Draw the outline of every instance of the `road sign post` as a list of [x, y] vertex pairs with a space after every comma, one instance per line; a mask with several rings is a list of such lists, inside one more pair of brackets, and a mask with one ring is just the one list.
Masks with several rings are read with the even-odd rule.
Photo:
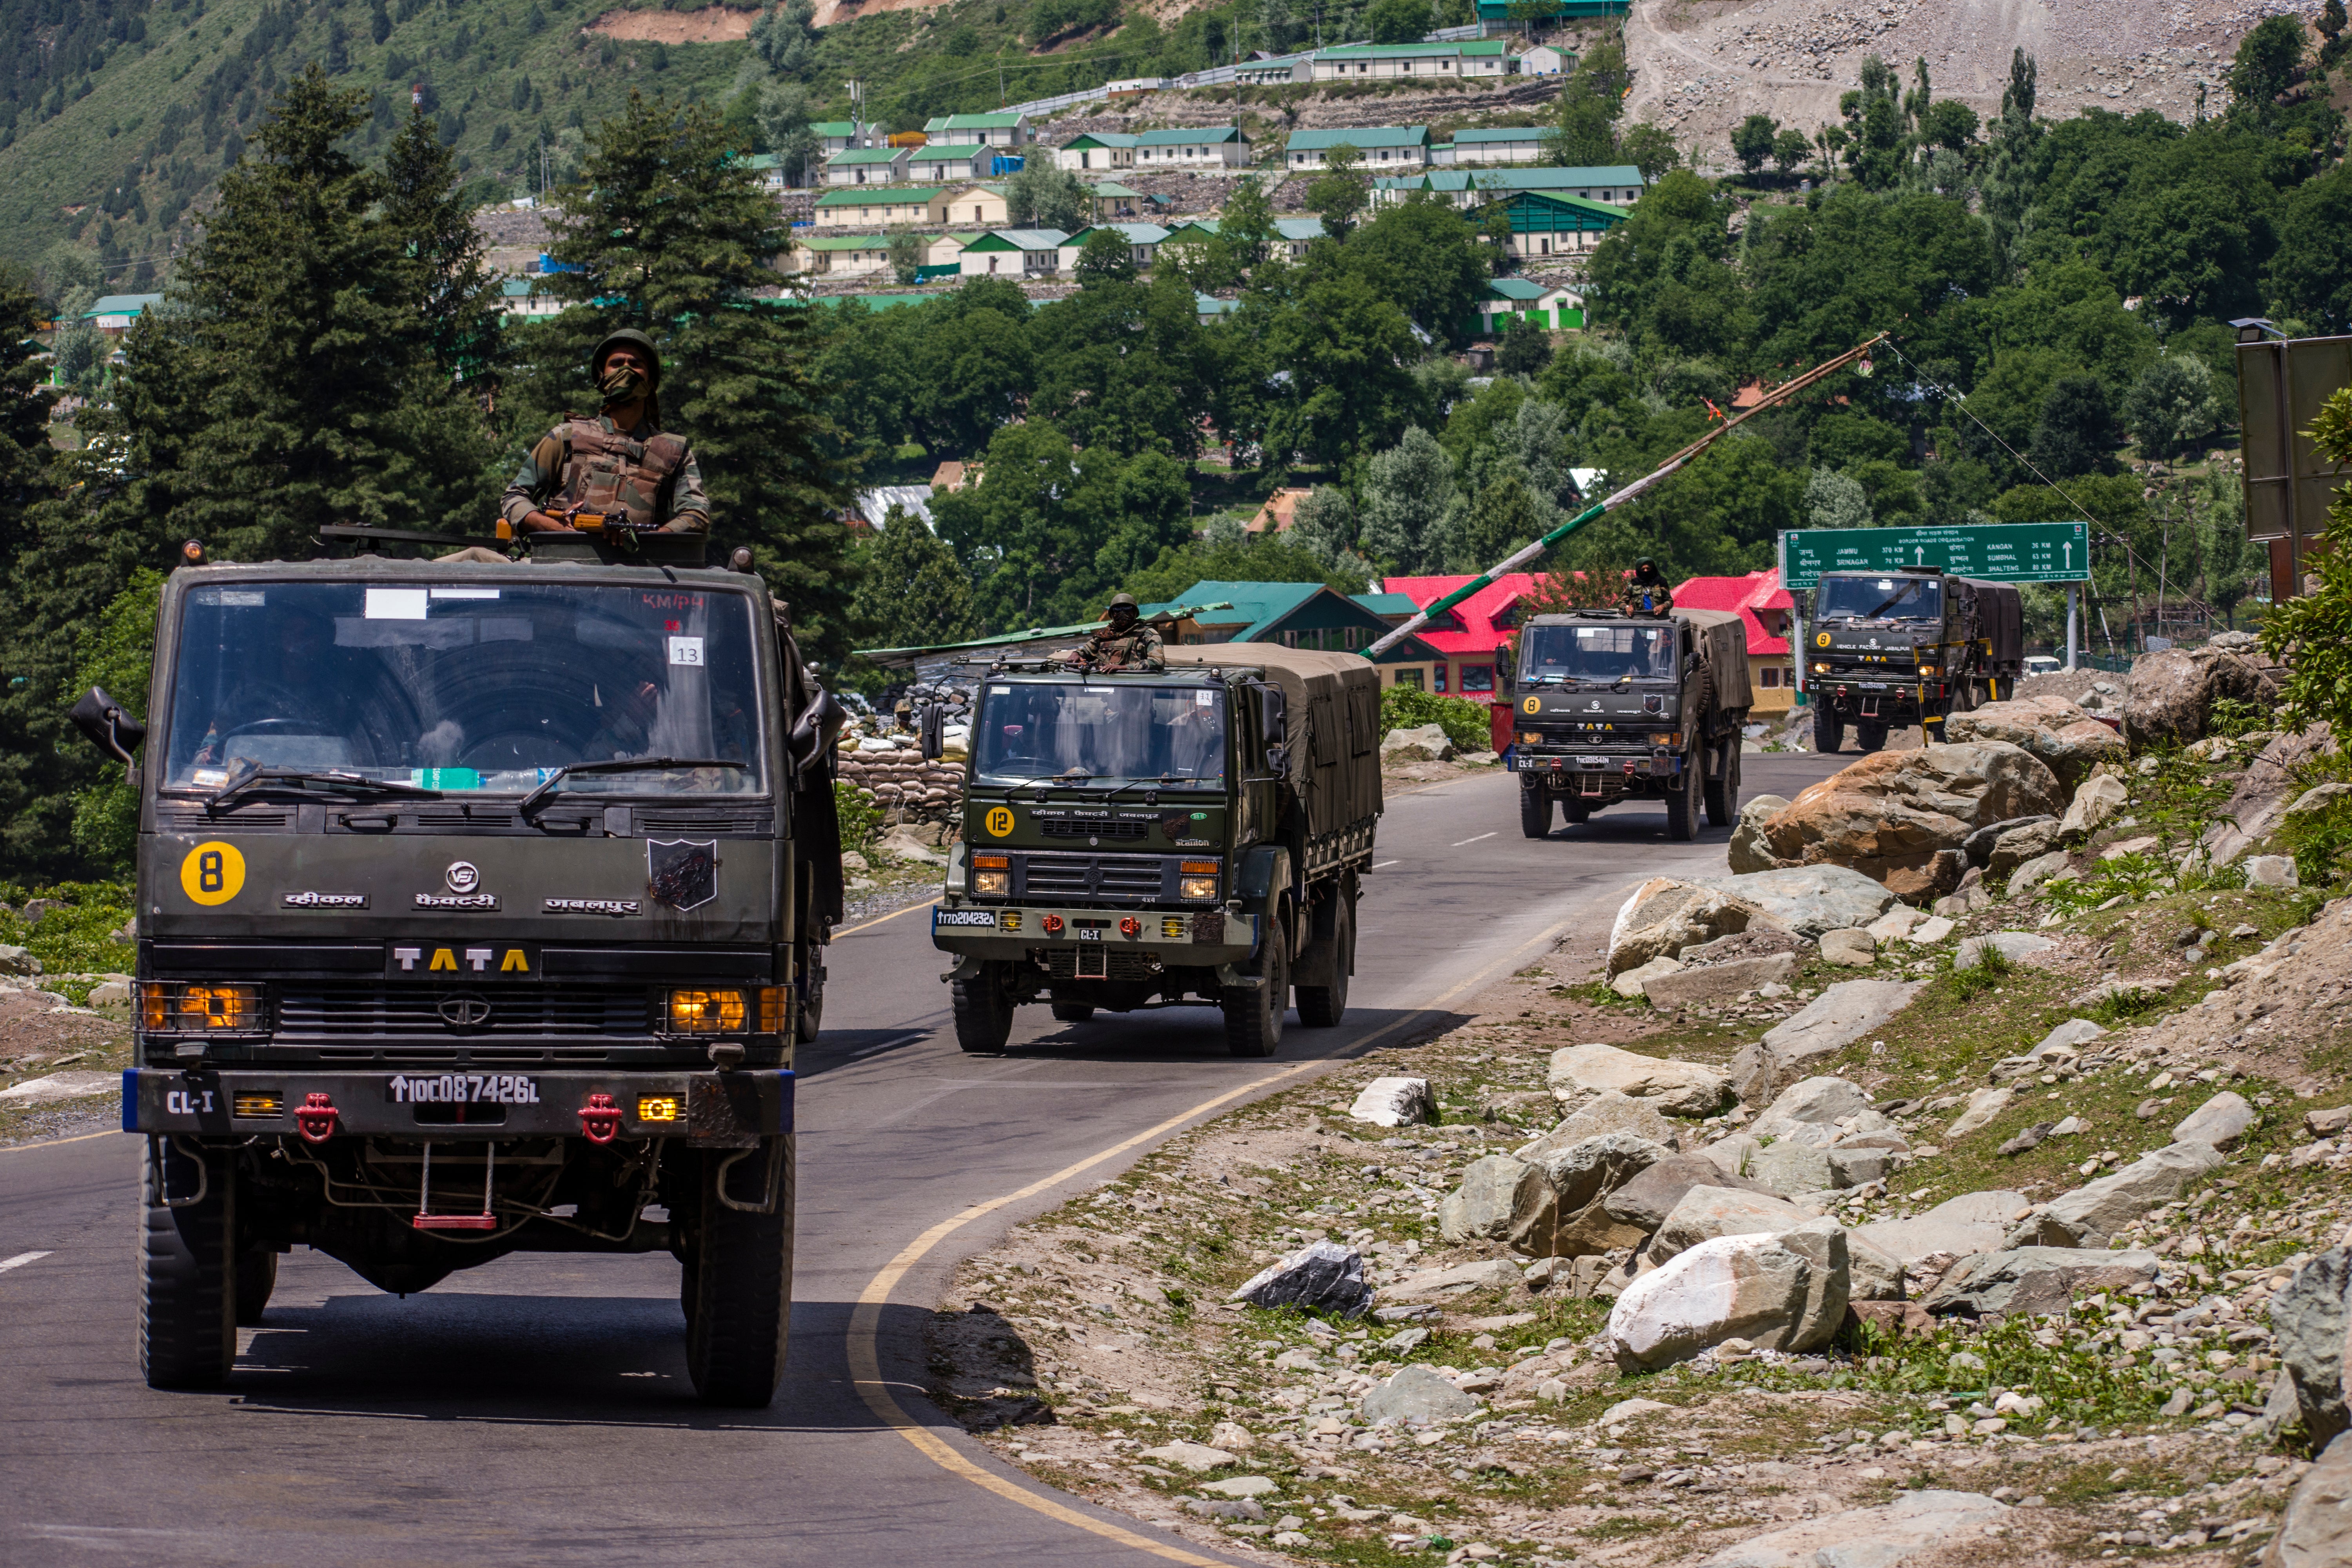
[[1902, 529], [1790, 530], [1780, 534], [1781, 586], [1787, 590], [1811, 589], [1824, 572], [1880, 571], [1928, 567], [1982, 581], [2021, 583], [2084, 582], [2089, 578], [2088, 524], [2077, 521]]

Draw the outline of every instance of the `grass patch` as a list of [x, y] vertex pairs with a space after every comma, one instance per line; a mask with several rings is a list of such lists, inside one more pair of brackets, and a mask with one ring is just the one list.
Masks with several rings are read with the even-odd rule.
[[[124, 927], [135, 910], [135, 891], [130, 885], [100, 882], [45, 885], [0, 884], [0, 899], [11, 907], [0, 919], [0, 943], [26, 947], [42, 964], [45, 977], [70, 973], [130, 973], [136, 958], [132, 943], [111, 940], [113, 932]], [[77, 1005], [86, 1004], [90, 982], [52, 984]], [[63, 906], [47, 908], [37, 921], [28, 921], [19, 911], [28, 902], [46, 900]]]

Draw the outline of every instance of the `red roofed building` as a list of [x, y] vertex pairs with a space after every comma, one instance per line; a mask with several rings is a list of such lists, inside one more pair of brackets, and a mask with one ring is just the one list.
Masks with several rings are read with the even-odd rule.
[[1793, 706], [1796, 696], [1789, 636], [1794, 604], [1789, 593], [1781, 588], [1778, 570], [1751, 573], [1740, 577], [1718, 576], [1692, 578], [1672, 589], [1676, 607], [1738, 612], [1745, 623], [1753, 712], [1785, 711]]
[[[1493, 702], [1506, 650], [1516, 627], [1522, 600], [1538, 593], [1544, 580], [1542, 574], [1522, 573], [1502, 576], [1415, 633], [1443, 657], [1431, 667], [1432, 690], [1480, 702]], [[1376, 585], [1381, 592], [1404, 595], [1417, 607], [1425, 607], [1473, 580], [1466, 575], [1388, 577]]]

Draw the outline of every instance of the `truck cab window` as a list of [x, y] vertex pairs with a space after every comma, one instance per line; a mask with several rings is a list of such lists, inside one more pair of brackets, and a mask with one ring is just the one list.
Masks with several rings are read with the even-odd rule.
[[1824, 577], [1818, 585], [1816, 616], [1819, 620], [1874, 621], [1878, 620], [1937, 622], [1941, 618], [1941, 584], [1932, 577]]
[[982, 777], [1222, 780], [1225, 766], [1223, 692], [1202, 688], [1095, 686], [1056, 683], [1011, 683], [990, 687], [982, 699], [974, 767]]
[[1672, 624], [1625, 623], [1586, 626], [1534, 626], [1521, 633], [1521, 680], [1612, 683], [1621, 680], [1673, 680], [1676, 678], [1677, 635]]

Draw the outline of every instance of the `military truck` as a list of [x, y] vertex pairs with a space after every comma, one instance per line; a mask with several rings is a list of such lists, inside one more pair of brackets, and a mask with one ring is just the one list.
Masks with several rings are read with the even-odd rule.
[[730, 570], [707, 570], [699, 537], [652, 535], [632, 549], [583, 536], [543, 542], [527, 563], [354, 559], [184, 567], [163, 584], [146, 722], [94, 688], [75, 708], [76, 724], [128, 765], [139, 797], [135, 1063], [123, 1077], [124, 1128], [145, 1136], [140, 1353], [152, 1386], [212, 1387], [230, 1374], [237, 1326], [261, 1321], [282, 1254], [299, 1245], [338, 1258], [379, 1289], [406, 1294], [511, 1252], [671, 1253], [681, 1262], [688, 1370], [704, 1400], [752, 1407], [771, 1401], [784, 1364], [794, 1199], [794, 1047], [818, 1023], [825, 935], [839, 918], [841, 875], [828, 757], [841, 710], [814, 679], [746, 552]]
[[2014, 585], [1975, 581], [1927, 567], [1890, 571], [1827, 573], [1818, 580], [1805, 657], [1816, 752], [1840, 752], [1848, 726], [1864, 752], [1881, 750], [1891, 729], [1940, 724], [1950, 712], [1966, 711], [2005, 694], [2023, 672], [2021, 595]]
[[1511, 768], [1518, 774], [1521, 827], [1529, 839], [1549, 837], [1555, 804], [1567, 824], [1583, 824], [1594, 811], [1628, 800], [1661, 800], [1665, 804], [1668, 838], [1686, 842], [1696, 837], [1703, 806], [1707, 821], [1723, 827], [1736, 820], [1740, 782], [1741, 730], [1751, 704], [1744, 622], [1737, 613], [1676, 608], [1663, 616], [1606, 609], [1539, 616], [1523, 625], [1511, 695], [1516, 726]]
[[982, 679], [964, 793], [964, 840], [954, 848], [932, 924], [934, 944], [957, 959], [948, 974], [958, 1044], [975, 1055], [1005, 1051], [1016, 1006], [1043, 1000], [1062, 1022], [1085, 1022], [1096, 1013], [1204, 1004], [1222, 1008], [1227, 1047], [1240, 1058], [1274, 1055], [1294, 993], [1301, 1024], [1320, 1028], [1341, 1022], [1354, 964], [1357, 906], [1381, 812], [1378, 677], [1361, 656], [1245, 644], [1168, 647], [1163, 668], [1093, 671], [1052, 659], [998, 663]]

